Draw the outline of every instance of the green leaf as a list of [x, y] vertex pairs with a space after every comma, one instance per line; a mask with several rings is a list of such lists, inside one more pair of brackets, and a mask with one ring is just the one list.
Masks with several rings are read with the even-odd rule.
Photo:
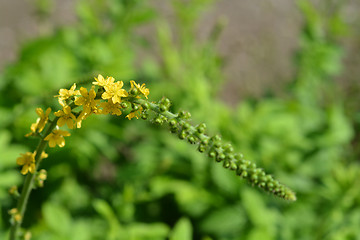
[[238, 231], [243, 228], [246, 222], [244, 211], [240, 205], [236, 205], [232, 206], [229, 206], [221, 208], [217, 210], [212, 211], [201, 223], [201, 229], [206, 232], [214, 234], [218, 236], [225, 235], [233, 235], [240, 232]]
[[71, 229], [72, 221], [70, 214], [67, 209], [60, 205], [50, 202], [48, 202], [43, 205], [42, 210], [44, 220], [48, 227], [53, 231], [63, 236], [67, 236], [71, 233]]
[[107, 235], [107, 239], [118, 239], [117, 236], [119, 236], [124, 235], [122, 227], [117, 218], [110, 205], [105, 201], [100, 199], [97, 199], [93, 201], [93, 206], [98, 213], [104, 217], [107, 221], [109, 226], [109, 230]]
[[244, 209], [245, 209], [248, 216], [250, 220], [254, 225], [265, 226], [273, 226], [275, 221], [277, 221], [278, 217], [277, 212], [274, 210], [266, 207], [264, 202], [264, 198], [261, 197], [259, 192], [251, 189], [249, 188], [244, 188], [242, 191]]
[[189, 219], [187, 218], [181, 218], [175, 225], [170, 235], [170, 240], [191, 240], [192, 238], [192, 225]]
[[169, 227], [163, 223], [153, 223], [149, 224], [139, 223], [134, 223], [127, 227], [127, 231], [130, 236], [126, 238], [124, 238], [125, 240], [129, 239], [140, 240], [161, 240], [165, 239], [169, 232]]

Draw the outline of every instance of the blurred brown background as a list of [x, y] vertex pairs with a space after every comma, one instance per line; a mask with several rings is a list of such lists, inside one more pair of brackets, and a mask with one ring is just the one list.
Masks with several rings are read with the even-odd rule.
[[[301, 16], [297, 7], [295, 1], [278, 0], [255, 1], [251, 0], [224, 0], [216, 2], [215, 7], [206, 14], [200, 26], [199, 38], [205, 38], [218, 17], [225, 17], [228, 24], [221, 36], [218, 48], [219, 52], [226, 60], [225, 73], [226, 79], [230, 82], [225, 89], [224, 99], [231, 102], [239, 100], [239, 92], [243, 95], [258, 95], [268, 89], [276, 90], [277, 83], [291, 80], [293, 73], [293, 55], [299, 43], [299, 37], [302, 23]], [[46, 33], [55, 26], [76, 23], [75, 10], [76, 1], [70, 0], [52, 1], [53, 9], [49, 23], [39, 25], [34, 13], [33, 0], [0, 0], [0, 71], [9, 62], [15, 60], [20, 44], [27, 40]], [[342, 16], [351, 28], [349, 36], [345, 37], [343, 42], [346, 47], [346, 56], [344, 60], [346, 68], [343, 75], [338, 77], [338, 81], [346, 88], [359, 83], [360, 69], [360, 0], [342, 1]], [[169, 8], [163, 5], [165, 1], [152, 1], [153, 5], [171, 18], [171, 12], [167, 12]], [[331, 1], [314, 1], [320, 9]]]

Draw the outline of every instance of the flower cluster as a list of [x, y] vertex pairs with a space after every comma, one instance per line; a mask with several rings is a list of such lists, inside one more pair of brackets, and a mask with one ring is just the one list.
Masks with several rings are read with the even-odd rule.
[[[62, 109], [55, 112], [55, 118], [50, 122], [49, 117], [52, 108], [48, 108], [45, 112], [42, 108], [37, 108], [36, 112], [39, 117], [36, 122], [31, 125], [31, 132], [25, 135], [28, 136], [40, 137], [43, 141], [47, 141], [49, 147], [65, 147], [65, 137], [70, 136], [69, 132], [65, 130], [61, 130], [58, 128], [66, 125], [69, 129], [80, 128], [83, 120], [94, 114], [110, 114], [119, 116], [131, 105], [131, 110], [126, 116], [130, 121], [133, 117], [138, 119], [146, 110], [138, 104], [128, 102], [133, 99], [147, 98], [150, 92], [143, 83], [141, 86], [134, 81], [130, 81], [131, 86], [128, 92], [123, 88], [124, 84], [123, 81], [117, 81], [112, 77], [105, 78], [101, 75], [98, 75], [89, 90], [83, 87], [77, 90], [75, 82], [69, 89], [60, 89], [59, 93], [56, 97]], [[17, 159], [17, 164], [23, 166], [21, 172], [24, 175], [28, 173], [34, 174], [36, 171], [36, 152], [33, 153], [27, 152]], [[45, 133], [42, 132], [49, 121], [51, 124]], [[37, 158], [41, 159], [45, 157], [43, 154]]]

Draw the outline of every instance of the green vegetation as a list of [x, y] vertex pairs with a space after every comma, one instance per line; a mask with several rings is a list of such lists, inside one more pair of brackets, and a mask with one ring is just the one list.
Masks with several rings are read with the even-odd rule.
[[[270, 96], [257, 99], [247, 99], [231, 107], [219, 100], [219, 91], [224, 83], [221, 69], [223, 63], [216, 51], [215, 44], [223, 26], [221, 22], [213, 27], [207, 42], [199, 42], [194, 36], [195, 26], [200, 17], [213, 2], [209, 0], [182, 1], [174, 0], [172, 5], [176, 18], [175, 24], [176, 40], [166, 20], [143, 0], [130, 1], [126, 0], [84, 1], [78, 2], [77, 13], [79, 20], [76, 24], [56, 29], [51, 35], [30, 41], [23, 46], [18, 60], [7, 67], [0, 76], [0, 239], [6, 239], [10, 227], [8, 210], [14, 207], [15, 201], [8, 193], [9, 187], [22, 184], [23, 178], [16, 163], [18, 154], [34, 150], [38, 141], [24, 138], [36, 116], [34, 108], [56, 108], [57, 101], [54, 97], [60, 88], [68, 88], [75, 82], [86, 86], [99, 73], [125, 81], [132, 79], [139, 83], [144, 82], [151, 91], [150, 100], [157, 100], [165, 96], [172, 100], [171, 111], [187, 110], [192, 113], [193, 123], [205, 122], [211, 136], [218, 133], [238, 151], [294, 190], [299, 201], [290, 203], [260, 191], [197, 151], [195, 147], [168, 133], [167, 129], [141, 120], [131, 121], [123, 118], [108, 116], [91, 117], [68, 138], [65, 148], [48, 149], [49, 158], [43, 160], [42, 167], [49, 173], [43, 187], [32, 192], [23, 224], [24, 229], [31, 231], [33, 239], [77, 239], [172, 239], [222, 239], [275, 239], [358, 239], [360, 223], [360, 176], [358, 131], [360, 123], [358, 115], [359, 104], [347, 108], [353, 96], [340, 91], [334, 81], [335, 76], [342, 73], [342, 58], [344, 54], [340, 41], [347, 27], [336, 12], [326, 14], [318, 10], [307, 1], [298, 1], [304, 23], [295, 62], [296, 73], [289, 86], [284, 86], [288, 95], [282, 97]], [[149, 41], [139, 33], [138, 28], [147, 25], [156, 32], [155, 41]], [[39, 15], [45, 19], [49, 10], [47, 1], [39, 1]]]

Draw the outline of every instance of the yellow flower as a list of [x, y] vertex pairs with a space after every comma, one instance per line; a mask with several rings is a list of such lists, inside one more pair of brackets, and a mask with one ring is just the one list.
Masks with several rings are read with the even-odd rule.
[[113, 103], [111, 99], [110, 98], [107, 102], [103, 102], [99, 105], [104, 109], [100, 112], [103, 114], [107, 114], [112, 113], [110, 114], [115, 115], [120, 116], [122, 113], [120, 109], [121, 109], [121, 107], [119, 103]]
[[112, 99], [113, 103], [120, 103], [121, 101], [121, 97], [127, 97], [128, 95], [127, 91], [123, 89], [122, 90], [123, 84], [122, 80], [117, 82], [113, 83], [106, 86], [104, 86], [106, 92], [103, 93], [102, 96], [103, 99]]
[[17, 164], [23, 167], [21, 171], [22, 174], [25, 175], [29, 172], [33, 174], [35, 171], [36, 166], [35, 165], [35, 154], [37, 153], [26, 152], [28, 153], [22, 154], [21, 153], [21, 157], [18, 157], [16, 161]]
[[97, 105], [99, 102], [99, 100], [95, 100], [96, 94], [96, 93], [93, 86], [89, 92], [88, 92], [86, 88], [82, 87], [80, 89], [81, 96], [76, 98], [75, 100], [75, 104], [78, 105], [82, 105], [83, 107], [83, 111], [85, 115], [92, 113], [97, 107]]
[[74, 123], [75, 120], [76, 122], [76, 118], [75, 115], [71, 112], [71, 108], [70, 106], [66, 106], [62, 108], [64, 109], [62, 110], [60, 110], [54, 113], [55, 115], [55, 116], [59, 117], [58, 122], [57, 120], [57, 125], [60, 127], [64, 125], [65, 124], [67, 124], [68, 128], [73, 129]]
[[93, 85], [103, 86], [102, 87], [112, 84], [113, 84], [115, 79], [112, 77], [107, 77], [105, 80], [103, 76], [99, 74], [97, 78], [95, 78], [96, 82], [92, 82]]
[[31, 136], [32, 136], [37, 132], [42, 132], [48, 120], [49, 115], [51, 111], [51, 108], [48, 108], [44, 114], [44, 111], [40, 108], [36, 108], [36, 112], [39, 117], [36, 122], [37, 123], [33, 123], [30, 128], [31, 130], [31, 132], [25, 135], [26, 137]]
[[146, 96], [148, 96], [150, 92], [148, 88], [145, 88], [145, 84], [142, 84], [141, 87], [139, 83], [138, 85], [135, 81], [132, 80], [130, 81], [131, 87], [130, 91], [135, 88], [139, 90], [138, 91], [146, 97], [147, 100], [148, 97]]
[[65, 141], [64, 136], [70, 136], [70, 133], [66, 131], [62, 130], [53, 130], [50, 134], [46, 136], [44, 140], [49, 141], [49, 146], [51, 147], [55, 147], [57, 144], [60, 147], [64, 147], [65, 145]]
[[66, 100], [76, 95], [80, 95], [80, 94], [79, 90], [75, 90], [76, 86], [75, 82], [69, 90], [65, 89], [60, 89], [59, 91], [59, 95], [54, 96], [57, 97], [58, 97], [59, 102], [62, 106], [66, 106], [66, 104], [65, 100]]
[[142, 111], [142, 107], [140, 107], [140, 109], [136, 111], [129, 113], [126, 117], [130, 120], [133, 118], [139, 119], [141, 111]]

